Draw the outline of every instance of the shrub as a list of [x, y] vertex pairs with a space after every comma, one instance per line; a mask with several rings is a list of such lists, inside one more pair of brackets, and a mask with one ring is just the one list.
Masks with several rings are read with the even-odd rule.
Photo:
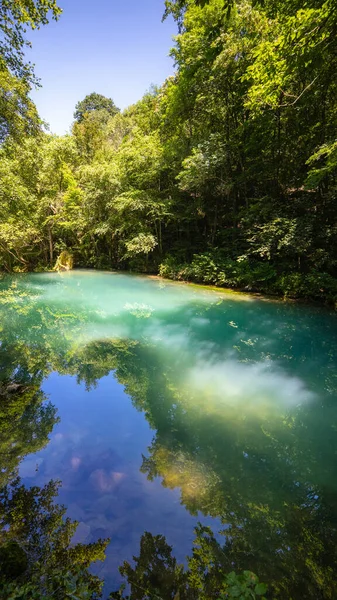
[[219, 252], [210, 252], [201, 254], [194, 254], [190, 265], [181, 264], [172, 256], [166, 258], [160, 266], [159, 272], [161, 276], [173, 279], [181, 279], [219, 286], [223, 286], [253, 288], [257, 283], [268, 282], [276, 277], [275, 269], [269, 263], [263, 263], [253, 262], [246, 259], [240, 261], [225, 257]]
[[188, 271], [188, 266], [184, 264], [180, 264], [178, 260], [170, 255], [159, 265], [159, 275], [166, 278], [176, 280], [188, 280], [188, 276], [187, 269]]
[[246, 258], [234, 259], [226, 257], [219, 251], [194, 254], [190, 264], [180, 264], [174, 256], [168, 256], [160, 266], [159, 272], [161, 276], [172, 279], [190, 281], [218, 286], [231, 287], [252, 291], [259, 291], [278, 294], [290, 298], [304, 298], [314, 300], [324, 301], [330, 304], [337, 304], [337, 279], [327, 273], [315, 271], [305, 274], [297, 272], [278, 275], [274, 266], [270, 263]]
[[337, 280], [329, 274], [324, 272], [313, 271], [308, 274], [295, 273], [289, 274], [284, 274], [279, 277], [275, 285], [275, 289], [278, 293], [282, 293], [285, 297], [300, 298], [300, 297], [315, 300], [323, 300], [329, 303], [337, 303]]

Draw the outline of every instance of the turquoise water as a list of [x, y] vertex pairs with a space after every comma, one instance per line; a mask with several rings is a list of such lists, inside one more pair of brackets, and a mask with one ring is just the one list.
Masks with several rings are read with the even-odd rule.
[[238, 294], [230, 294], [143, 277], [102, 272], [78, 271], [58, 274], [34, 274], [6, 277], [0, 286], [0, 380], [38, 386], [43, 392], [43, 403], [56, 409], [45, 428], [27, 443], [20, 438], [20, 452], [14, 457], [25, 485], [43, 485], [52, 478], [62, 480], [59, 500], [67, 506], [67, 514], [80, 522], [74, 541], [89, 542], [101, 537], [111, 537], [106, 562], [97, 569], [110, 588], [119, 582], [118, 565], [138, 553], [142, 532], [164, 535], [180, 562], [191, 552], [197, 522], [210, 526], [225, 548], [231, 570], [251, 569], [260, 579], [286, 591], [288, 598], [337, 598], [337, 436], [336, 315], [322, 309], [272, 302]]

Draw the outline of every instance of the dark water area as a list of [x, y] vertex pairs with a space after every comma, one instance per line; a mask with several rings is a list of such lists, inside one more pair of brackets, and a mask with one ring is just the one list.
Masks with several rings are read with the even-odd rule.
[[67, 515], [80, 522], [74, 541], [87, 543], [101, 537], [111, 537], [105, 562], [94, 567], [111, 591], [121, 580], [117, 566], [138, 554], [140, 539], [144, 531], [164, 535], [180, 563], [191, 553], [197, 522], [210, 526], [228, 558], [229, 570], [252, 570], [287, 598], [337, 598], [337, 316], [323, 309], [265, 301], [244, 295], [219, 292], [147, 278], [102, 272], [76, 272], [20, 275], [5, 278], [0, 285], [0, 381], [8, 385], [29, 385], [39, 389], [41, 405], [48, 408], [35, 419], [26, 418], [26, 431], [9, 429], [0, 418], [1, 485], [18, 471], [25, 486], [41, 486], [54, 478], [62, 481], [58, 500], [67, 506]]

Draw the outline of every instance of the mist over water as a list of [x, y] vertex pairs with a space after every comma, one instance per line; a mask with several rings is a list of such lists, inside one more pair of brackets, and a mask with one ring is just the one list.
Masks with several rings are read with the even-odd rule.
[[[190, 551], [197, 521], [210, 525], [218, 536], [236, 526], [246, 533], [245, 546], [238, 545], [238, 556], [250, 556], [240, 566], [251, 569], [266, 578], [281, 578], [288, 560], [297, 564], [299, 577], [307, 577], [305, 561], [298, 548], [306, 543], [295, 527], [293, 513], [301, 514], [310, 494], [319, 499], [309, 521], [314, 532], [310, 547], [324, 545], [326, 533], [337, 514], [336, 417], [336, 341], [337, 325], [335, 315], [321, 309], [264, 301], [248, 296], [215, 291], [143, 277], [101, 272], [76, 271], [58, 274], [30, 274], [5, 278], [0, 287], [1, 339], [1, 378], [5, 380], [19, 373], [25, 381], [37, 382], [52, 404], [57, 407], [60, 418], [43, 449], [22, 459], [20, 473], [27, 485], [42, 485], [51, 478], [63, 480], [59, 499], [66, 504], [69, 516], [80, 521], [76, 541], [91, 541], [100, 537], [112, 537], [107, 559], [100, 571], [109, 585], [118, 582], [117, 566], [138, 552], [139, 540], [144, 530], [165, 535], [179, 561]], [[326, 568], [335, 568], [325, 556]]]

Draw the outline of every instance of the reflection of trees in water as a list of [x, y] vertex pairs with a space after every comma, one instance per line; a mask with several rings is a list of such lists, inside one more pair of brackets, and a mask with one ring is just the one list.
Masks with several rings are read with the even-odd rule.
[[[161, 566], [161, 553], [167, 551], [164, 540], [146, 537], [141, 546], [141, 563], [149, 578], [154, 569], [165, 570], [156, 576], [163, 582], [171, 581], [172, 599], [179, 588], [180, 598], [195, 586], [205, 586], [205, 598], [219, 591], [228, 571], [254, 570], [269, 585], [270, 593], [275, 597], [319, 599], [336, 597], [337, 549], [337, 521], [335, 477], [336, 467], [332, 448], [336, 447], [335, 406], [326, 395], [318, 412], [315, 403], [300, 406], [276, 417], [269, 413], [246, 416], [238, 407], [223, 404], [220, 412], [211, 395], [206, 399], [181, 386], [176, 372], [189, 365], [189, 358], [170, 352], [169, 348], [146, 341], [150, 319], [142, 319], [131, 313], [126, 318], [130, 331], [137, 320], [137, 335], [145, 340], [115, 340], [95, 341], [79, 347], [75, 338], [87, 316], [83, 310], [74, 315], [65, 307], [59, 315], [34, 301], [22, 305], [17, 299], [12, 305], [1, 347], [3, 390], [8, 402], [2, 410], [0, 425], [6, 432], [0, 443], [0, 453], [6, 457], [7, 473], [14, 473], [18, 462], [27, 451], [35, 451], [46, 443], [55, 418], [53, 408], [41, 403], [43, 399], [39, 387], [43, 377], [53, 370], [74, 375], [89, 388], [112, 370], [131, 398], [135, 407], [144, 413], [150, 425], [156, 432], [147, 457], [143, 458], [142, 471], [151, 479], [160, 476], [164, 486], [181, 489], [181, 502], [194, 516], [198, 512], [220, 518], [224, 524], [223, 543], [203, 529], [198, 529], [196, 545], [185, 576], [174, 562]], [[238, 360], [251, 362], [266, 355], [265, 339], [273, 325], [270, 321], [273, 313], [264, 304], [259, 325], [252, 321], [257, 312], [247, 308], [237, 327], [224, 321], [219, 325], [218, 318], [224, 306], [198, 306], [198, 317], [209, 319], [212, 325], [206, 332], [202, 327], [190, 325], [188, 341], [198, 347], [213, 339], [212, 353], [221, 357], [225, 350], [236, 351]], [[319, 326], [316, 332], [308, 316], [301, 324], [303, 336], [295, 336], [291, 323], [283, 323], [277, 332], [278, 346], [272, 346], [269, 355], [290, 372], [294, 371], [287, 349], [296, 343], [297, 364], [305, 374], [308, 345], [317, 333], [317, 345], [310, 350], [329, 396], [336, 388], [331, 367], [335, 354], [331, 339], [321, 341]], [[185, 327], [197, 310], [194, 305], [189, 314], [188, 306], [162, 318], [165, 327], [160, 330], [160, 317], [156, 314], [158, 333], [171, 335], [173, 325]], [[123, 574], [128, 578], [137, 577], [131, 567], [124, 566]], [[23, 343], [20, 328], [29, 330], [28, 339]], [[10, 401], [13, 390], [18, 401]], [[244, 339], [237, 329], [246, 331]], [[11, 382], [20, 387], [10, 389]]]
[[97, 598], [102, 588], [102, 583], [99, 578], [90, 574], [88, 568], [94, 560], [104, 560], [104, 552], [109, 540], [99, 540], [95, 543], [71, 545], [71, 540], [78, 524], [65, 517], [66, 508], [54, 502], [57, 494], [58, 484], [52, 481], [42, 488], [35, 486], [28, 489], [16, 479], [0, 489], [0, 599], [19, 598], [24, 600], [30, 598], [55, 598], [59, 600], [74, 598]]
[[64, 517], [67, 508], [55, 503], [58, 487], [58, 483], [51, 481], [42, 488], [34, 486], [29, 489], [22, 485], [17, 475], [19, 464], [26, 455], [38, 451], [48, 443], [48, 436], [57, 420], [55, 407], [50, 403], [46, 403], [44, 394], [39, 388], [39, 376], [36, 382], [31, 374], [26, 382], [20, 383], [20, 367], [15, 379], [2, 381], [0, 385], [0, 575], [0, 598], [40, 599], [53, 597], [59, 600], [74, 598], [75, 593], [80, 599], [99, 597], [103, 582], [97, 577], [90, 574], [88, 568], [95, 560], [104, 560], [104, 552], [109, 540], [99, 540], [95, 543], [70, 545], [78, 523]]
[[42, 449], [48, 442], [48, 437], [57, 421], [56, 409], [46, 398], [40, 387], [43, 377], [50, 371], [55, 354], [49, 346], [44, 353], [40, 327], [31, 346], [24, 345], [16, 328], [10, 328], [3, 333], [0, 348], [1, 367], [0, 372], [0, 598], [4, 600], [11, 598], [30, 599], [54, 598], [60, 600], [75, 598], [99, 598], [103, 583], [99, 578], [90, 574], [88, 568], [95, 560], [104, 560], [104, 552], [109, 540], [102, 540], [89, 544], [70, 544], [78, 524], [64, 517], [67, 508], [55, 503], [59, 483], [51, 481], [42, 488], [34, 486], [29, 489], [22, 485], [17, 475], [20, 462], [29, 454]]
[[125, 561], [120, 570], [130, 587], [130, 594], [124, 595], [124, 588], [122, 584], [120, 590], [110, 595], [111, 599], [125, 598], [131, 600], [209, 600], [216, 597], [221, 600], [238, 598], [242, 600], [267, 600], [264, 596], [267, 590], [267, 585], [260, 582], [258, 577], [250, 571], [245, 570], [240, 575], [231, 570], [231, 566], [226, 559], [223, 550], [209, 529], [199, 526], [196, 530], [196, 538], [194, 542], [192, 555], [188, 559], [188, 568], [178, 564], [176, 560], [172, 555], [172, 547], [168, 545], [164, 537], [160, 535], [153, 536], [149, 531], [143, 534], [140, 543], [140, 552], [139, 557], [134, 557], [134, 567]]
[[27, 454], [36, 452], [44, 447], [48, 441], [48, 436], [57, 420], [55, 407], [51, 403], [47, 403], [45, 396], [37, 384], [26, 384], [13, 380], [0, 383], [0, 472], [0, 487], [17, 475], [18, 466], [20, 462]]
[[[336, 495], [333, 480], [336, 465], [332, 462], [331, 449], [337, 444], [331, 405], [322, 406], [319, 419], [314, 405], [299, 407], [288, 416], [276, 420], [272, 417], [246, 419], [237, 407], [222, 406], [222, 415], [210, 405], [210, 398], [192, 410], [193, 403], [176, 388], [169, 367], [164, 373], [156, 347], [149, 345], [113, 341], [91, 344], [84, 350], [79, 359], [82, 365], [77, 371], [81, 378], [93, 384], [95, 371], [99, 377], [113, 368], [119, 381], [124, 384], [136, 407], [144, 412], [150, 424], [156, 431], [148, 456], [143, 459], [142, 471], [151, 479], [160, 476], [164, 486], [181, 488], [181, 501], [192, 514], [201, 513], [221, 518], [225, 528], [221, 552], [218, 540], [215, 545], [221, 559], [221, 572], [228, 572], [229, 566], [239, 572], [245, 569], [258, 573], [262, 580], [269, 582], [272, 593], [278, 597], [307, 598], [334, 598], [337, 591], [335, 580], [337, 569], [337, 524]], [[324, 429], [324, 438], [315, 434], [316, 427]], [[206, 534], [204, 544], [214, 546]], [[98, 356], [96, 371], [94, 356], [96, 352]], [[85, 378], [88, 367], [89, 379]]]
[[66, 508], [55, 503], [58, 484], [52, 481], [42, 488], [35, 486], [28, 489], [22, 484], [17, 476], [19, 464], [24, 457], [41, 449], [48, 443], [48, 436], [57, 420], [55, 407], [50, 403], [45, 403], [45, 396], [39, 388], [39, 381], [34, 381], [34, 376], [30, 376], [28, 382], [20, 383], [20, 367], [16, 379], [3, 381], [0, 385], [0, 568], [0, 598], [7, 600], [11, 598], [25, 599], [32, 598], [54, 598], [61, 600], [74, 597], [75, 592], [81, 598], [94, 598], [100, 595], [102, 584], [99, 578], [90, 574], [88, 568], [93, 561], [105, 559], [104, 551], [109, 540], [99, 540], [95, 543], [71, 545], [71, 540], [77, 527], [77, 523], [64, 518]]
[[[95, 306], [88, 307], [84, 291], [80, 296], [81, 287], [75, 287], [77, 296], [73, 299], [74, 289], [67, 280], [45, 277], [42, 284], [22, 275], [18, 279], [7, 277], [0, 287], [0, 316], [7, 346], [13, 345], [30, 353], [30, 364], [37, 370], [41, 367], [46, 373], [46, 368], [51, 362], [60, 371], [69, 364], [69, 359], [77, 354], [90, 339], [97, 340], [100, 332], [109, 339], [120, 337], [112, 332], [123, 324], [123, 338], [145, 341], [155, 340], [158, 350], [165, 358], [165, 365], [169, 354], [175, 354], [176, 365], [171, 357], [173, 367], [184, 368], [190, 365], [199, 354], [203, 360], [223, 360], [230, 356], [241, 363], [254, 363], [268, 359], [274, 361], [288, 372], [303, 375], [313, 384], [325, 382], [325, 389], [331, 393], [337, 388], [335, 365], [336, 347], [332, 315], [323, 311], [307, 310], [302, 307], [263, 302], [245, 302], [243, 307], [239, 301], [214, 297], [214, 301], [191, 298], [176, 306], [167, 306], [145, 314], [141, 304], [128, 305], [107, 316]], [[41, 294], [53, 290], [46, 300]], [[61, 295], [58, 302], [58, 289]]]

